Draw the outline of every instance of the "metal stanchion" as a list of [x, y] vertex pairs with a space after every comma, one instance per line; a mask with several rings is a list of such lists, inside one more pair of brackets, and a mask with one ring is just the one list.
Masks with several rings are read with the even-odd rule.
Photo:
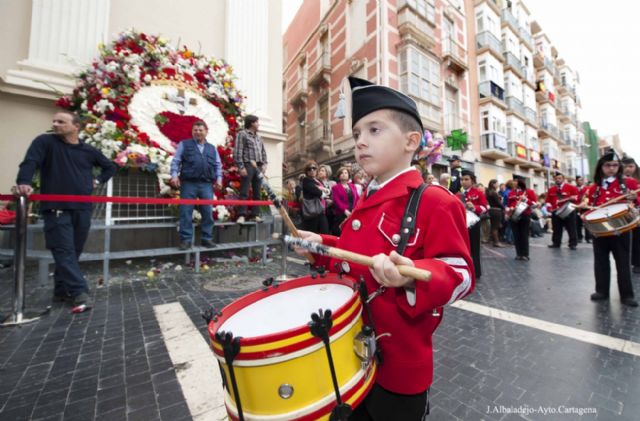
[[[287, 272], [287, 256], [289, 247], [284, 241], [287, 230], [286, 224], [283, 220], [282, 227], [281, 240], [282, 244], [281, 246], [282, 250], [281, 257], [281, 274], [275, 279], [281, 282], [290, 280], [295, 278], [288, 275]], [[285, 212], [287, 211], [285, 208]]]
[[43, 312], [28, 317], [25, 314], [24, 276], [26, 252], [27, 219], [28, 215], [28, 200], [26, 196], [19, 196], [17, 199], [17, 204], [15, 230], [14, 271], [14, 289], [12, 314], [0, 324], [0, 326], [16, 326], [32, 322], [38, 320], [41, 316], [49, 311], [48, 308]]

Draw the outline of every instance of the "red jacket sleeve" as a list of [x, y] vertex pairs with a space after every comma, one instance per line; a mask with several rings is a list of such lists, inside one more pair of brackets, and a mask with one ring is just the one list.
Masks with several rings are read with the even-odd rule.
[[475, 210], [474, 210], [477, 215], [481, 215], [488, 211], [488, 203], [485, 194], [479, 190], [477, 191], [478, 195], [478, 198], [477, 203], [473, 206], [475, 206]]
[[537, 204], [537, 196], [533, 190], [532, 189], [528, 189], [527, 191], [527, 195], [528, 203], [530, 206]]
[[568, 184], [570, 188], [569, 191], [569, 196], [576, 196], [576, 198], [571, 200], [572, 203], [577, 204], [579, 203], [580, 190], [576, 186]]

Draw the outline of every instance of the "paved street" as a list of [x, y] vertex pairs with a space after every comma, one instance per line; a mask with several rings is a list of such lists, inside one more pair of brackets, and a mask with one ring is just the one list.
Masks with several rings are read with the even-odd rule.
[[[458, 307], [446, 309], [444, 320], [435, 337], [435, 380], [431, 397], [431, 420], [554, 420], [559, 419], [636, 420], [640, 409], [640, 310], [621, 307], [614, 281], [609, 304], [595, 304], [588, 300], [594, 286], [591, 245], [580, 244], [577, 251], [547, 249], [548, 237], [532, 241], [530, 262], [513, 261], [514, 249], [483, 249], [483, 274], [473, 295]], [[258, 288], [262, 279], [279, 274], [278, 259], [265, 267], [255, 263], [230, 262], [213, 266], [211, 270], [197, 276], [189, 267], [179, 271], [167, 266], [152, 278], [145, 276], [152, 265], [147, 259], [116, 265], [110, 285], [94, 288], [95, 308], [86, 314], [71, 315], [68, 306], [56, 304], [42, 321], [19, 328], [0, 329], [0, 420], [155, 420], [193, 419], [180, 376], [183, 365], [174, 366], [153, 307], [177, 301], [201, 333], [203, 344], [206, 339], [205, 324], [199, 314], [210, 305], [218, 309], [251, 290]], [[35, 267], [28, 270], [28, 305], [42, 308], [50, 303], [51, 285], [37, 285]], [[0, 308], [4, 313], [11, 307], [12, 269], [0, 269]], [[102, 269], [98, 265], [85, 265], [94, 286]], [[306, 274], [304, 266], [291, 262], [289, 274]], [[637, 295], [640, 290], [640, 275], [633, 278]]]

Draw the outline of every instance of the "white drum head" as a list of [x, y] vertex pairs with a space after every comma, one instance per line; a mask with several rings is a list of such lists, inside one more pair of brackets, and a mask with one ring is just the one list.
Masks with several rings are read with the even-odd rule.
[[236, 337], [248, 338], [278, 333], [302, 326], [311, 321], [311, 314], [320, 309], [324, 310], [329, 309], [334, 312], [348, 301], [354, 294], [353, 289], [345, 285], [335, 284], [314, 284], [276, 293], [247, 306], [236, 313], [223, 323], [218, 330], [231, 332]]
[[600, 209], [596, 209], [590, 212], [585, 215], [585, 219], [589, 221], [596, 220], [609, 217], [613, 215], [619, 214], [621, 212], [625, 211], [628, 207], [628, 205], [624, 203], [618, 203], [616, 204], [612, 204]]

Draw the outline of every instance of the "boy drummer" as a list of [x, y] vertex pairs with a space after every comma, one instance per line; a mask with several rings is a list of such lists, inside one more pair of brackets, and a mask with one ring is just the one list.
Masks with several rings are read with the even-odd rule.
[[[442, 318], [441, 308], [462, 298], [473, 290], [475, 280], [465, 219], [465, 208], [459, 200], [442, 186], [430, 185], [424, 190], [415, 220], [416, 225], [408, 240], [401, 236], [401, 221], [411, 193], [422, 184], [421, 174], [411, 166], [412, 159], [420, 145], [423, 128], [415, 102], [400, 92], [359, 79], [349, 78], [352, 89], [352, 128], [357, 162], [373, 179], [345, 223], [340, 237], [321, 235], [305, 231], [299, 231], [302, 238], [327, 245], [374, 256], [374, 269], [318, 255], [315, 263], [333, 270], [342, 268], [357, 279], [363, 277], [370, 297], [376, 290], [379, 294], [369, 302], [384, 361], [378, 368], [376, 384], [352, 415], [354, 420], [421, 420], [428, 412], [428, 392], [433, 376], [432, 335]], [[396, 264], [416, 266], [431, 272], [433, 278], [427, 283], [399, 275]], [[407, 244], [402, 256], [395, 251], [399, 244]]]

